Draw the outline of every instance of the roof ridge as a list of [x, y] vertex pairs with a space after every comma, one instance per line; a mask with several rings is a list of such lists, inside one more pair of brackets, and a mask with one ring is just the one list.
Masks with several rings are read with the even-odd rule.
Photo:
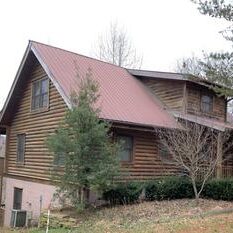
[[29, 42], [30, 42], [43, 45], [49, 47], [56, 49], [61, 50], [65, 52], [71, 53], [79, 56], [94, 60], [98, 62], [104, 63], [109, 65], [123, 69], [127, 71], [127, 68], [116, 65], [109, 62], [103, 61], [99, 59], [85, 55], [77, 53], [78, 52], [74, 52], [70, 50], [65, 49], [55, 46], [51, 45], [36, 41], [32, 40], [29, 40]]

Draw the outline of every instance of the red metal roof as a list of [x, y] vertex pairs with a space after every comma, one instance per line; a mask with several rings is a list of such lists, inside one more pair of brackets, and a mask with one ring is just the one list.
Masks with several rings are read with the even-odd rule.
[[92, 78], [98, 82], [100, 87], [100, 99], [98, 104], [101, 109], [101, 118], [114, 121], [149, 126], [154, 126], [175, 128], [177, 125], [176, 121], [163, 107], [153, 94], [138, 80], [129, 73], [126, 69], [104, 62], [61, 49], [36, 42], [31, 42], [31, 49], [34, 53], [55, 85], [67, 104], [69, 105], [69, 96], [73, 90], [78, 91], [78, 84], [81, 80], [76, 76], [84, 77], [89, 69], [91, 68]]

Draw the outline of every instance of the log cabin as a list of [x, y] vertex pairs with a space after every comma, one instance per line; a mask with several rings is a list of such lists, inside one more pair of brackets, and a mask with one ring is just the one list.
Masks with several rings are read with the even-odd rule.
[[46, 138], [55, 131], [64, 117], [67, 109], [71, 108], [70, 96], [73, 90], [78, 92], [80, 80], [86, 76], [87, 72], [91, 73], [93, 79], [98, 82], [100, 89], [100, 99], [97, 104], [101, 109], [100, 118], [111, 122], [113, 133], [124, 142], [125, 149], [120, 155], [122, 170], [128, 170], [131, 180], [146, 180], [161, 176], [175, 174], [180, 171], [175, 167], [164, 163], [160, 156], [168, 156], [158, 146], [159, 142], [154, 132], [154, 128], [178, 128], [177, 118], [187, 119], [222, 131], [233, 126], [226, 121], [227, 101], [224, 97], [218, 97], [208, 86], [206, 82], [198, 80], [192, 80], [181, 74], [127, 69], [68, 51], [55, 47], [36, 42], [30, 41], [27, 48], [3, 108], [0, 120], [1, 132], [5, 132], [6, 138], [6, 144], [1, 204], [4, 208], [4, 225], [11, 226], [12, 210], [26, 210], [28, 214], [28, 220], [37, 220], [42, 209], [48, 208], [56, 189], [52, 181], [50, 172], [53, 166], [53, 156], [48, 150], [46, 143]]

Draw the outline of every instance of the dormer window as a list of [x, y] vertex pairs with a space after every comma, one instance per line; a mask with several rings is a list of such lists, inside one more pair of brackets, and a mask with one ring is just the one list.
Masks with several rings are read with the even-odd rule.
[[213, 110], [213, 96], [207, 95], [202, 95], [201, 98], [201, 111], [207, 113], [212, 112]]
[[31, 110], [39, 110], [48, 108], [49, 102], [49, 79], [47, 78], [45, 78], [40, 80], [32, 82], [32, 95], [31, 106]]

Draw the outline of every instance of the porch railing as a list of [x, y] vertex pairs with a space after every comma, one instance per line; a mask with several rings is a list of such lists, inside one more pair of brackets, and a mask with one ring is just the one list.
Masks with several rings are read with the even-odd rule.
[[226, 166], [222, 166], [222, 178], [226, 178], [233, 177], [233, 166], [228, 166], [230, 165]]

